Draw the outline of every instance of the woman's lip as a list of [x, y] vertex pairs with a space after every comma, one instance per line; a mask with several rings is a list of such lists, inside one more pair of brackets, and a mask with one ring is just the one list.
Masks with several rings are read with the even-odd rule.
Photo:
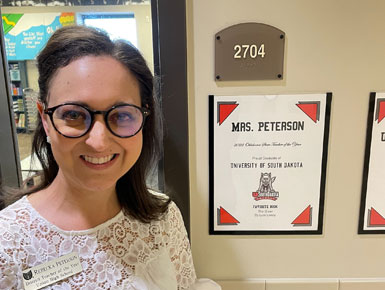
[[[105, 163], [101, 164], [96, 164], [86, 161], [82, 156], [85, 156], [83, 155], [81, 156], [79, 157], [83, 163], [84, 164], [88, 167], [94, 169], [101, 170], [106, 169], [113, 165], [115, 163], [119, 156], [119, 154], [114, 154], [115, 156], [109, 161]], [[88, 154], [87, 156], [89, 156]]]
[[81, 155], [81, 159], [82, 158], [88, 162], [95, 164], [102, 164], [106, 163], [114, 158], [115, 158], [116, 154], [107, 154], [109, 155], [99, 156]]

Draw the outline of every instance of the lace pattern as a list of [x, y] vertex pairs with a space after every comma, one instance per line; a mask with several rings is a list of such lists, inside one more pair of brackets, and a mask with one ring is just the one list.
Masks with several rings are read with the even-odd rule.
[[53, 259], [72, 252], [78, 252], [83, 270], [82, 272], [43, 289], [88, 289], [92, 290], [105, 289], [161, 289], [188, 289], [194, 282], [196, 278], [189, 243], [180, 212], [175, 204], [171, 202], [167, 212], [161, 220], [146, 224], [124, 215], [122, 211], [112, 219], [92, 229], [81, 231], [64, 231], [49, 223], [34, 210], [25, 196], [17, 202], [0, 212], [0, 289], [23, 289], [22, 271], [37, 265], [45, 263]]

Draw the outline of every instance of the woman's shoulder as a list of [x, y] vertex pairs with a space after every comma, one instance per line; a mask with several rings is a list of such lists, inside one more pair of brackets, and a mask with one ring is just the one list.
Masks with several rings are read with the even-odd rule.
[[151, 190], [149, 190], [149, 192], [165, 203], [168, 203], [167, 208], [163, 215], [161, 216], [160, 220], [166, 221], [175, 220], [182, 220], [182, 215], [180, 210], [176, 203], [171, 199], [171, 197], [163, 193], [157, 191]]
[[168, 216], [172, 218], [181, 219], [182, 217], [182, 216], [181, 212], [179, 208], [175, 202], [171, 200], [168, 206], [167, 212]]
[[28, 202], [26, 196], [25, 196], [0, 211], [0, 239], [4, 238], [2, 233], [5, 229], [9, 233], [17, 233], [21, 231], [23, 227], [31, 221], [32, 212], [29, 206], [28, 207]]
[[19, 246], [21, 239], [25, 236], [27, 228], [31, 219], [31, 212], [28, 207], [26, 197], [22, 197], [22, 198], [10, 205], [0, 211], [0, 251], [4, 251], [7, 249], [14, 249]]
[[25, 195], [24, 197], [23, 197], [12, 204], [9, 205], [5, 208], [0, 211], [0, 223], [3, 222], [15, 222], [17, 221], [17, 217], [21, 217], [26, 215], [29, 212], [28, 203]]

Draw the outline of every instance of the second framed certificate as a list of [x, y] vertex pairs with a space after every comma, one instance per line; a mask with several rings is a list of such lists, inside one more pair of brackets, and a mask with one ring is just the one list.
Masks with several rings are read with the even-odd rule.
[[275, 95], [232, 96], [209, 96], [210, 124], [210, 234], [321, 234], [322, 230], [330, 113], [331, 93], [325, 94]]
[[358, 234], [385, 234], [385, 202], [384, 193], [385, 179], [384, 181], [385, 165], [384, 161], [385, 145], [385, 93], [377, 93], [373, 92], [370, 95], [366, 145], [364, 169], [362, 189], [359, 225]]

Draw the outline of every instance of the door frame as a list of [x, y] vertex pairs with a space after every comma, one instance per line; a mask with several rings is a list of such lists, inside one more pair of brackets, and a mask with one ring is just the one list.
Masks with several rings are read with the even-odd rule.
[[158, 180], [164, 180], [163, 188], [165, 188], [165, 192], [170, 195], [177, 204], [182, 213], [187, 231], [190, 232], [190, 206], [189, 161], [188, 116], [187, 60], [186, 19], [186, 0], [173, 1], [169, 0], [151, 0], [153, 27], [154, 67], [155, 73], [160, 79], [158, 89], [162, 97], [161, 104], [165, 122], [164, 154], [160, 166], [163, 166], [163, 170], [158, 170], [165, 175]]
[[[0, 67], [2, 68], [0, 72], [0, 141], [0, 184], [12, 187], [20, 187], [22, 183], [20, 162], [16, 131], [16, 127], [13, 117], [13, 104], [9, 86], [9, 72], [6, 57], [3, 30], [1, 27], [0, 32]], [[1, 9], [0, 11], [0, 17], [1, 15]]]

